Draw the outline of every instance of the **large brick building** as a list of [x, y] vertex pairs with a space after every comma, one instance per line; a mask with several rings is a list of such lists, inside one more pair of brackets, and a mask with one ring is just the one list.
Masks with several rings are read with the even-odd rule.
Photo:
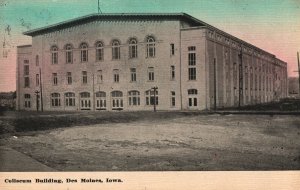
[[[269, 102], [287, 96], [287, 64], [265, 51], [197, 19], [185, 13], [171, 14], [94, 14], [29, 31], [24, 34], [32, 37], [32, 45], [18, 46], [17, 73], [17, 110], [33, 110], [37, 109], [52, 110], [151, 110], [156, 102], [158, 110], [199, 110], [248, 105]], [[157, 87], [156, 92], [152, 87]]]

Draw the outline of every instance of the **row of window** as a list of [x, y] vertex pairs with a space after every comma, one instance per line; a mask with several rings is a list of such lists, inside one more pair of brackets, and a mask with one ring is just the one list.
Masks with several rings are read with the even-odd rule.
[[[112, 109], [123, 109], [123, 91], [112, 91], [111, 94]], [[159, 105], [159, 96], [158, 91], [151, 90], [147, 90], [145, 93], [145, 105]], [[106, 96], [107, 98], [106, 92], [102, 91], [95, 92], [95, 108], [101, 110], [101, 109], [106, 110]], [[79, 93], [80, 101], [79, 99], [80, 109], [91, 109], [91, 93], [87, 92], [81, 92]], [[137, 106], [141, 105], [140, 92], [136, 90], [128, 91], [128, 106]], [[197, 107], [197, 96], [198, 92], [197, 89], [188, 89], [188, 97], [189, 107]], [[75, 93], [71, 92], [67, 92], [64, 94], [65, 106], [68, 107], [72, 107], [76, 106], [76, 102]], [[61, 107], [61, 93], [52, 93], [50, 102], [52, 107]], [[31, 105], [31, 94], [24, 94], [24, 106], [29, 109]], [[170, 106], [175, 108], [176, 104], [176, 100], [175, 91], [170, 91]]]
[[[146, 39], [146, 57], [155, 57], [156, 51], [156, 41], [154, 37], [149, 35]], [[113, 39], [111, 43], [112, 60], [119, 60], [120, 58], [120, 51], [121, 43], [118, 39]], [[132, 38], [130, 39], [129, 40], [129, 58], [137, 58], [138, 56], [138, 42], [136, 38]], [[89, 45], [85, 42], [84, 42], [79, 45], [80, 51], [80, 61], [83, 62], [88, 62]], [[99, 41], [95, 43], [96, 56], [96, 61], [103, 61], [104, 59], [104, 43], [101, 41]], [[73, 46], [70, 44], [66, 44], [64, 48], [65, 52], [65, 62], [68, 63], [72, 63], [73, 61]], [[58, 64], [58, 48], [55, 44], [51, 48], [51, 63], [54, 64]], [[170, 44], [170, 51], [171, 55], [175, 55], [175, 48], [174, 44]], [[38, 67], [38, 55], [36, 58], [36, 64]]]
[[[130, 68], [130, 81], [132, 82], [136, 82], [137, 80], [137, 75], [136, 68]], [[148, 67], [148, 81], [153, 81], [155, 80], [155, 76], [154, 69], [153, 67]], [[98, 70], [96, 76], [96, 82], [98, 83], [102, 83], [104, 78], [102, 70]], [[118, 69], [114, 69], [113, 72], [113, 81], [117, 83], [120, 81], [119, 71]], [[88, 72], [86, 71], [82, 71], [82, 81], [81, 79], [82, 84], [87, 84], [88, 82]], [[68, 72], [66, 73], [67, 83], [69, 85], [71, 85], [73, 82], [72, 72]], [[58, 85], [58, 77], [57, 73], [52, 73], [52, 81], [53, 85]], [[170, 69], [171, 80], [174, 80], [175, 78], [175, 66], [171, 66]], [[38, 86], [39, 82], [39, 77], [38, 73], [36, 79], [36, 83]]]
[[[137, 80], [137, 73], [136, 68], [130, 68], [130, 81], [132, 82], [136, 82]], [[148, 81], [153, 81], [155, 80], [155, 76], [154, 69], [153, 67], [148, 67]], [[103, 82], [103, 74], [102, 70], [98, 70], [96, 76], [96, 81], [98, 84]], [[113, 81], [117, 83], [120, 81], [119, 71], [118, 69], [114, 69], [113, 72]], [[82, 71], [82, 81], [81, 79], [82, 84], [87, 84], [88, 82], [88, 72], [86, 71]], [[67, 72], [66, 75], [66, 80], [68, 85], [71, 85], [73, 82], [72, 72]], [[58, 85], [59, 82], [57, 73], [52, 73], [52, 84], [54, 85]], [[170, 66], [170, 76], [171, 76], [170, 80], [175, 80], [175, 66]], [[30, 82], [29, 77], [30, 76], [26, 75], [24, 77], [24, 87], [26, 88], [30, 87]], [[38, 74], [36, 74], [36, 86], [39, 86], [40, 84], [40, 75]]]

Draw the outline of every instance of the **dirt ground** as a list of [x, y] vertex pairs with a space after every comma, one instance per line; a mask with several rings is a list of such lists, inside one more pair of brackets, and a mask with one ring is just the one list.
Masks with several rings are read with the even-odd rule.
[[71, 127], [40, 131], [28, 132], [13, 135], [8, 135], [0, 139], [0, 145], [6, 146], [25, 154], [46, 165], [59, 171], [147, 171], [216, 170], [300, 170], [300, 117], [285, 115], [275, 116], [263, 115], [220, 115], [216, 114], [208, 115], [178, 114], [174, 117], [147, 118], [147, 114], [144, 114], [145, 118], [124, 123], [106, 123]]

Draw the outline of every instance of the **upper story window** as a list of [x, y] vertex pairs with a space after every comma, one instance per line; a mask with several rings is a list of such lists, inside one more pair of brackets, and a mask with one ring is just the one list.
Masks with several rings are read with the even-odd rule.
[[172, 44], [170, 44], [170, 53], [171, 57], [173, 55], [175, 55], [175, 46], [172, 42]]
[[136, 81], [136, 68], [130, 68], [131, 78], [132, 79], [129, 81], [134, 82]]
[[133, 38], [129, 40], [129, 58], [137, 58], [137, 40], [134, 38]]
[[57, 85], [58, 84], [58, 80], [57, 73], [52, 73], [52, 77], [53, 85]]
[[36, 66], [39, 66], [39, 57], [40, 56], [36, 55]]
[[103, 82], [103, 75], [102, 70], [98, 70], [97, 73], [97, 82], [98, 84]]
[[147, 52], [146, 53], [146, 57], [155, 57], [155, 45], [156, 41], [155, 43], [155, 38], [151, 36], [148, 36], [146, 40], [146, 48]]
[[118, 83], [119, 81], [119, 70], [118, 69], [114, 69], [113, 72], [114, 82]]
[[72, 84], [72, 73], [71, 72], [67, 72], [67, 84], [70, 85]]
[[80, 45], [81, 53], [81, 62], [88, 62], [88, 44], [87, 43], [83, 43]]
[[103, 61], [104, 59], [104, 46], [102, 42], [97, 42], [95, 46], [96, 48], [96, 61]]
[[30, 75], [29, 74], [29, 65], [25, 64], [27, 65], [24, 65], [24, 76]]
[[88, 81], [87, 76], [87, 71], [82, 71], [82, 82], [83, 84], [87, 84], [87, 79]]
[[154, 81], [154, 68], [152, 67], [148, 67], [148, 81]]
[[66, 63], [72, 63], [73, 61], [73, 56], [72, 49], [73, 49], [71, 44], [67, 44], [65, 47], [66, 53], [65, 51], [66, 59]]
[[36, 74], [36, 86], [39, 86], [40, 84], [40, 78], [39, 74]]
[[197, 95], [198, 93], [197, 89], [188, 89], [188, 95]]
[[52, 46], [51, 49], [51, 63], [54, 64], [58, 64], [58, 47], [56, 46]]
[[117, 60], [120, 59], [120, 42], [117, 40], [113, 40], [112, 43], [112, 58], [113, 60]]
[[172, 65], [170, 68], [171, 70], [170, 69], [171, 75], [171, 80], [175, 80], [175, 66]]

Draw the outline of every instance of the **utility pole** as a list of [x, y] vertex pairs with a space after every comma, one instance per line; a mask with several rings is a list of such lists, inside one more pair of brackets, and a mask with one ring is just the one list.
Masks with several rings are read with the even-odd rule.
[[[154, 91], [154, 102], [153, 100], [154, 108], [154, 112], [156, 112], [156, 94], [158, 87], [152, 87], [152, 88]], [[151, 97], [151, 92], [150, 95]]]
[[40, 97], [41, 103], [41, 110], [43, 113], [43, 96], [42, 83], [41, 69], [42, 68], [39, 68], [40, 78], [40, 93], [41, 99]]
[[214, 109], [216, 112], [217, 106], [217, 79], [216, 74], [217, 76], [216, 67], [216, 58], [214, 58]]
[[297, 58], [298, 66], [298, 70], [293, 72], [297, 72], [298, 74], [298, 83], [299, 81], [298, 87], [299, 85], [298, 94], [299, 99], [300, 97], [300, 63], [299, 56], [299, 52], [297, 52]]
[[299, 90], [298, 95], [300, 98], [300, 65], [299, 56], [299, 52], [297, 52], [298, 66], [298, 74], [299, 86]]
[[102, 10], [101, 12], [100, 5], [100, 0], [98, 0], [98, 14], [100, 14], [101, 13], [102, 15]]
[[38, 113], [39, 110], [39, 93], [41, 93], [37, 90], [35, 91], [36, 97], [36, 107]]

